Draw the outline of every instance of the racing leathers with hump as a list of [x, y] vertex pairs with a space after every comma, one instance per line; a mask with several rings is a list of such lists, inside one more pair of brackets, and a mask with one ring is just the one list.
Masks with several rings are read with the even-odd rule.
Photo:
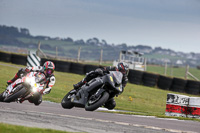
[[[82, 86], [86, 83], [100, 75], [101, 76], [105, 73], [109, 73], [109, 71], [118, 71], [122, 73], [123, 74], [122, 85], [122, 92], [124, 91], [124, 87], [125, 87], [128, 81], [128, 77], [127, 77], [129, 69], [127, 64], [126, 66], [126, 64], [121, 62], [122, 63], [117, 63], [119, 64], [115, 67], [110, 66], [108, 67], [98, 68], [94, 71], [92, 71], [86, 74], [86, 77], [81, 81], [76, 84], [73, 85], [75, 90], [79, 89]], [[116, 105], [116, 103], [114, 99], [114, 96], [110, 96], [113, 98], [111, 98], [105, 103], [104, 107], [108, 108], [109, 109], [114, 109]]]
[[[50, 61], [46, 61], [43, 66], [39, 66], [31, 67], [27, 66], [26, 68], [22, 68], [15, 74], [14, 78], [8, 81], [7, 82], [8, 86], [9, 85], [14, 82], [19, 78], [21, 74], [26, 74], [30, 72], [34, 72], [43, 73], [45, 75], [46, 79], [45, 81], [41, 83], [41, 85], [44, 89], [41, 90], [43, 91], [40, 91], [39, 95], [33, 96], [28, 99], [31, 104], [34, 100], [34, 104], [37, 105], [41, 104], [42, 100], [42, 95], [49, 94], [52, 88], [55, 83], [55, 77], [53, 73], [55, 69], [55, 67], [54, 63]], [[25, 100], [21, 99], [20, 102], [21, 103]]]

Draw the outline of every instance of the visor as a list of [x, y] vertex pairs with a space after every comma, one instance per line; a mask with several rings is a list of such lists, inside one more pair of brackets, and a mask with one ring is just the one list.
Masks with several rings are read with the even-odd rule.
[[124, 73], [122, 74], [127, 74], [127, 76], [129, 72], [129, 68], [128, 70], [121, 70], [120, 72]]
[[50, 75], [53, 73], [53, 70], [51, 69], [47, 69], [46, 72], [49, 76]]

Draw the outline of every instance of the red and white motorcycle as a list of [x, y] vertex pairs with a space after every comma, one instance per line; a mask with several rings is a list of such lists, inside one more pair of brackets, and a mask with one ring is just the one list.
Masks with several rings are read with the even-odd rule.
[[39, 72], [30, 72], [24, 75], [22, 74], [16, 81], [9, 85], [5, 91], [0, 94], [0, 101], [5, 102], [15, 102], [13, 101], [21, 102], [28, 99], [28, 101], [31, 97], [33, 104], [34, 102], [34, 96], [41, 94], [44, 90], [44, 83], [46, 82], [46, 78], [44, 74]]

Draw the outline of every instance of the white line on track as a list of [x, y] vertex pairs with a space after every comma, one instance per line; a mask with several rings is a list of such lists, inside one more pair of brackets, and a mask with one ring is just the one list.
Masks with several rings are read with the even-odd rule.
[[[65, 117], [74, 118], [84, 120], [89, 120], [93, 121], [92, 120], [100, 122], [110, 123], [114, 123], [120, 125], [124, 125], [128, 126], [139, 127], [149, 129], [151, 129], [165, 131], [177, 133], [195, 133], [197, 132], [186, 131], [176, 130], [172, 129], [162, 128], [152, 126], [137, 124], [132, 124], [124, 122], [120, 122], [105, 120], [93, 118], [88, 118], [76, 116], [69, 115], [57, 114], [44, 112], [40, 112], [27, 110], [17, 111], [11, 110], [8, 108], [4, 109], [0, 109], [0, 111], [3, 111], [7, 110], [8, 112], [19, 113], [26, 112], [30, 113], [34, 113], [48, 115], [52, 115], [56, 116]], [[140, 115], [139, 117], [141, 117]]]

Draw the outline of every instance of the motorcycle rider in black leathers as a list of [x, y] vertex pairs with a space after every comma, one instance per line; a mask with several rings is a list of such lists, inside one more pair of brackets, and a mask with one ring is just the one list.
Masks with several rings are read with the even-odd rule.
[[[127, 64], [120, 62], [122, 63], [117, 63], [119, 64], [115, 67], [110, 67], [112, 66], [102, 68], [98, 68], [94, 71], [92, 71], [86, 74], [86, 77], [81, 81], [76, 84], [73, 85], [75, 90], [79, 89], [82, 86], [86, 83], [100, 75], [101, 77], [104, 73], [108, 73], [110, 71], [119, 71], [123, 74], [122, 85], [122, 93], [124, 89], [124, 88], [126, 85], [128, 81], [128, 76], [127, 78], [129, 67], [128, 69], [128, 65], [125, 65]], [[105, 103], [104, 107], [105, 107], [110, 110], [115, 108], [116, 104], [115, 99], [114, 101], [114, 96], [110, 96], [113, 98], [111, 98]]]

